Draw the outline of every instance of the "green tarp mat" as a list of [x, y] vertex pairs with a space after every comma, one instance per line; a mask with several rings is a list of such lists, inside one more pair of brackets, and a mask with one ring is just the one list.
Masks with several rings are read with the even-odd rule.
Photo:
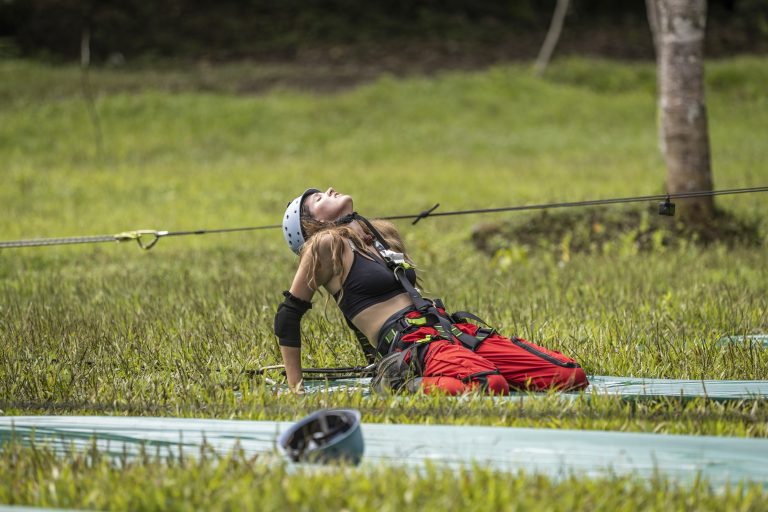
[[[590, 385], [585, 391], [586, 395], [593, 394], [637, 398], [647, 397], [691, 398], [703, 397], [715, 400], [738, 400], [756, 398], [768, 398], [768, 380], [745, 381], [729, 380], [695, 380], [639, 378], [607, 376], [590, 376]], [[306, 388], [309, 392], [338, 391], [345, 389], [361, 390], [365, 393], [369, 393], [370, 378], [348, 379], [332, 381], [307, 381]], [[547, 395], [540, 393], [513, 393], [510, 398], [525, 396], [533, 398]], [[580, 397], [580, 393], [559, 393], [565, 398]]]
[[693, 380], [640, 378], [605, 376], [592, 376], [586, 392], [609, 395], [648, 397], [682, 397], [686, 398], [705, 397], [718, 400], [760, 398], [768, 398], [768, 380], [750, 381], [726, 380]]
[[26, 506], [0, 505], [0, 512], [73, 512], [78, 509], [69, 509], [49, 508], [45, 508]]
[[720, 338], [717, 342], [718, 345], [726, 345], [733, 344], [747, 346], [752, 346], [762, 348], [768, 348], [768, 334], [755, 334], [751, 335], [731, 335]]
[[[596, 476], [634, 474], [642, 479], [661, 474], [675, 481], [690, 482], [699, 475], [719, 489], [728, 482], [753, 481], [768, 486], [768, 440], [760, 439], [567, 430], [464, 426], [381, 424], [363, 423], [362, 429], [365, 445], [364, 465], [391, 464], [421, 466], [427, 461], [448, 466], [464, 466], [474, 463], [504, 471], [523, 470], [559, 478], [569, 475]], [[142, 445], [151, 447], [149, 453], [174, 456], [183, 450], [185, 455], [197, 456], [203, 442], [219, 453], [227, 453], [238, 443], [247, 456], [276, 453], [276, 441], [280, 433], [290, 426], [290, 422], [138, 417], [48, 416], [0, 417], [0, 439], [7, 441], [13, 436], [21, 442], [28, 442], [33, 433], [38, 442], [46, 441], [58, 450], [90, 447], [95, 437], [98, 448], [117, 457], [136, 455]]]

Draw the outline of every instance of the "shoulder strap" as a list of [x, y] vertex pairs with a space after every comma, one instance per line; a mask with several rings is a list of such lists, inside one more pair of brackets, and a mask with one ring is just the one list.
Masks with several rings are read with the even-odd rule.
[[487, 322], [475, 315], [471, 313], [464, 311], [457, 311], [451, 314], [453, 321], [460, 322], [467, 319], [475, 321], [484, 325], [489, 326]]
[[392, 251], [384, 238], [367, 219], [354, 212], [352, 217], [365, 223], [374, 236], [374, 246], [382, 258], [393, 271], [395, 276], [409, 296], [415, 307], [424, 314], [432, 314], [437, 320], [439, 325], [448, 338], [452, 335], [465, 345], [474, 350], [477, 345], [476, 339], [453, 327], [449, 319], [439, 311], [433, 302], [425, 299], [405, 275], [406, 263], [403, 254]]
[[[376, 228], [364, 217], [355, 212], [344, 218], [343, 222], [350, 222], [355, 219], [363, 222], [371, 232], [374, 237], [374, 247], [408, 294], [415, 307], [424, 314], [432, 314], [447, 337], [454, 336], [464, 345], [473, 350], [477, 348], [478, 343], [477, 339], [453, 327], [449, 318], [440, 312], [432, 301], [425, 299], [405, 275], [405, 271], [408, 267], [403, 254], [392, 251], [389, 245]], [[348, 324], [352, 327], [368, 358], [367, 346], [373, 348], [365, 337], [347, 320]], [[373, 352], [375, 358], [375, 348]]]

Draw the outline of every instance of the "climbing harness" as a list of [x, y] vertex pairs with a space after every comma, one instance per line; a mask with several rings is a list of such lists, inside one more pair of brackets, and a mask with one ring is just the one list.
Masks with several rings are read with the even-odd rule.
[[[381, 332], [385, 334], [378, 338], [375, 353], [383, 357], [407, 347], [399, 343], [402, 336], [410, 327], [418, 325], [429, 325], [434, 327], [441, 336], [422, 340], [417, 344], [422, 347], [431, 342], [439, 339], [456, 340], [469, 349], [474, 351], [489, 333], [480, 338], [469, 335], [455, 327], [453, 323], [459, 321], [459, 317], [472, 319], [484, 323], [481, 319], [467, 312], [461, 312], [456, 316], [448, 315], [440, 299], [431, 300], [423, 297], [420, 292], [405, 275], [405, 271], [413, 267], [406, 260], [404, 254], [392, 250], [388, 243], [370, 221], [356, 212], [354, 212], [337, 222], [347, 223], [356, 220], [362, 222], [368, 229], [373, 237], [373, 246], [387, 266], [391, 269], [412, 302], [414, 308], [403, 316], [404, 311], [396, 313], [390, 320], [386, 321]], [[417, 359], [423, 361], [424, 349], [420, 348]], [[358, 335], [358, 340], [362, 343], [362, 339]], [[367, 349], [366, 354], [371, 352]]]
[[[122, 232], [118, 234], [53, 238], [26, 239], [7, 241], [0, 241], [0, 249], [94, 243], [136, 241], [140, 248], [147, 250], [155, 246], [160, 238], [175, 236], [200, 235], [274, 229], [282, 229], [285, 237], [294, 252], [294, 245], [303, 243], [304, 238], [300, 228], [300, 210], [290, 210], [290, 205], [296, 202], [300, 203], [306, 195], [317, 191], [310, 189], [290, 203], [285, 215], [290, 216], [279, 225], [264, 225], [260, 226], [216, 229], [203, 229], [184, 231], [139, 230]], [[659, 215], [673, 216], [675, 212], [675, 204], [671, 200], [713, 196], [768, 192], [768, 186], [755, 187], [678, 193], [570, 202], [550, 203], [505, 207], [435, 212], [439, 204], [417, 214], [408, 214], [378, 217], [383, 220], [396, 220], [413, 219], [412, 224], [416, 224], [422, 219], [429, 217], [454, 216], [462, 215], [540, 210], [574, 207], [583, 207], [627, 203], [659, 201]], [[297, 231], [300, 237], [293, 241], [293, 235]], [[291, 234], [290, 242], [287, 233]]]

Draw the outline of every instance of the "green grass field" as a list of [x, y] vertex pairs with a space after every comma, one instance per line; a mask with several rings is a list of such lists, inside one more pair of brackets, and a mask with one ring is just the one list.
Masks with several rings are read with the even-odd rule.
[[56, 456], [43, 447], [23, 448], [13, 446], [0, 454], [0, 502], [36, 503], [44, 506], [87, 507], [92, 510], [289, 510], [304, 511], [369, 510], [395, 511], [408, 510], [466, 510], [470, 511], [503, 510], [587, 510], [606, 511], [665, 510], [718, 511], [723, 510], [760, 511], [768, 505], [768, 494], [758, 485], [734, 485], [717, 492], [700, 480], [686, 486], [669, 483], [662, 478], [654, 478], [649, 482], [618, 476], [589, 479], [566, 475], [559, 479], [521, 473], [507, 474], [476, 466], [457, 471], [429, 465], [421, 472], [400, 468], [336, 468], [296, 471], [287, 465], [245, 456], [237, 452], [225, 457], [208, 455], [201, 461], [190, 459], [158, 459], [151, 455], [129, 462], [119, 471], [109, 460], [91, 452]]
[[[652, 65], [569, 59], [555, 63], [547, 79], [535, 78], [524, 65], [507, 65], [483, 71], [397, 79], [387, 76], [357, 88], [321, 95], [284, 88], [254, 95], [240, 93], [255, 75], [295, 72], [237, 64], [210, 69], [152, 69], [94, 70], [91, 75], [104, 142], [101, 153], [80, 90], [78, 69], [17, 61], [0, 61], [0, 202], [3, 206], [0, 240], [111, 233], [144, 228], [178, 230], [277, 224], [286, 203], [308, 186], [333, 187], [353, 195], [357, 211], [369, 216], [419, 212], [439, 202], [444, 210], [661, 193], [665, 171], [656, 146], [655, 77]], [[763, 400], [728, 403], [669, 400], [630, 402], [607, 398], [564, 403], [556, 397], [497, 405], [480, 396], [457, 402], [419, 396], [402, 400], [354, 395], [280, 396], [246, 371], [280, 362], [271, 322], [282, 291], [289, 286], [296, 263], [277, 230], [164, 239], [150, 252], [142, 252], [131, 243], [0, 250], [0, 407], [4, 414], [140, 414], [292, 420], [319, 407], [348, 405], [362, 409], [364, 421], [480, 424], [768, 437], [768, 406]], [[520, 214], [426, 219], [417, 225], [399, 224], [424, 280], [426, 294], [443, 297], [450, 308], [472, 310], [508, 334], [515, 333], [576, 357], [590, 374], [701, 379], [768, 379], [768, 351], [747, 346], [714, 344], [723, 335], [768, 332], [768, 260], [764, 248], [699, 247], [692, 243], [642, 253], [627, 239], [605, 253], [567, 255], [534, 250], [493, 258], [476, 251], [468, 240], [474, 224]], [[742, 58], [708, 64], [707, 87], [715, 188], [767, 185], [768, 59]], [[530, 475], [509, 476], [510, 486], [546, 509], [636, 509], [763, 508], [764, 491], [686, 498], [685, 491], [619, 479], [607, 483], [573, 478], [588, 498], [579, 499], [565, 487]], [[12, 479], [0, 478], [0, 498], [18, 503], [100, 507], [108, 502], [87, 495], [98, 478], [130, 481], [125, 493], [138, 492], [143, 472], [149, 470], [160, 494], [166, 477], [191, 484], [212, 468], [142, 466], [122, 473], [114, 468], [93, 470], [63, 458], [59, 475], [78, 490], [66, 496], [19, 491]], [[334, 305], [320, 296], [303, 324], [305, 366], [337, 366], [362, 363], [362, 357]], [[242, 502], [249, 488], [279, 489], [279, 483], [252, 483], [238, 466], [215, 474], [238, 483], [234, 499], [207, 487], [186, 503], [180, 494], [165, 504], [172, 508], [223, 507]], [[719, 208], [760, 223], [763, 243], [768, 242], [768, 208], [762, 195], [717, 198]], [[402, 509], [404, 498], [371, 491], [347, 509]], [[486, 508], [481, 495], [460, 491], [467, 509]], [[325, 482], [328, 494], [350, 484], [344, 476]], [[597, 489], [612, 489], [603, 502], [592, 495]], [[264, 501], [264, 508], [278, 509], [287, 502]], [[22, 450], [20, 468], [36, 457]], [[52, 468], [33, 472], [42, 483]], [[441, 481], [453, 482], [460, 476], [441, 474]], [[398, 481], [396, 469], [382, 478]]]

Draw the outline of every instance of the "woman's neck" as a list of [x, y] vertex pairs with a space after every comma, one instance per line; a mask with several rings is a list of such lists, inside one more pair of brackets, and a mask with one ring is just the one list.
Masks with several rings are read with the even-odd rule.
[[360, 238], [366, 246], [370, 247], [373, 245], [374, 237], [366, 231], [362, 224], [356, 220], [349, 224], [350, 229], [352, 229]]
[[364, 239], [366, 238], [368, 234], [367, 233], [363, 228], [360, 222], [356, 220], [353, 220], [348, 226], [357, 234], [362, 238]]

